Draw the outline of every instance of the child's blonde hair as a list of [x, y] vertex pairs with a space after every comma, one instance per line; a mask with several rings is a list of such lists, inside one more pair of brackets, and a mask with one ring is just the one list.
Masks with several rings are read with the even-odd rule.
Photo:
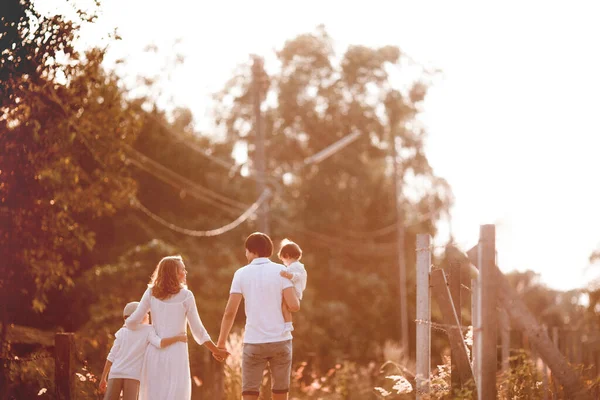
[[179, 267], [185, 268], [182, 257], [180, 256], [166, 256], [158, 264], [151, 278], [151, 280], [148, 286], [152, 289], [152, 295], [157, 298], [162, 300], [178, 293], [182, 288], [186, 288], [185, 282], [180, 279], [178, 271]]

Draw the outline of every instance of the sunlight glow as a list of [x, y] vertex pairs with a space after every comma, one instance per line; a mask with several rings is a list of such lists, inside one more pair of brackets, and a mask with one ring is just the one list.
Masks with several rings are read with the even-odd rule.
[[[481, 223], [496, 223], [499, 254], [503, 271], [532, 269], [542, 274], [542, 280], [554, 288], [565, 289], [585, 285], [584, 269], [600, 238], [600, 192], [596, 189], [600, 167], [600, 121], [597, 117], [600, 88], [600, 56], [595, 49], [600, 32], [596, 5], [592, 2], [551, 3], [542, 1], [489, 3], [470, 1], [402, 1], [393, 6], [387, 1], [343, 4], [344, 18], [340, 18], [340, 3], [309, 0], [290, 13], [285, 2], [271, 1], [244, 2], [231, 0], [206, 3], [195, 3], [173, 0], [168, 8], [156, 1], [127, 0], [103, 0], [103, 14], [97, 24], [84, 32], [84, 43], [99, 43], [116, 26], [124, 40], [110, 46], [107, 66], [126, 56], [128, 61], [116, 69], [126, 76], [141, 74], [160, 76], [160, 58], [142, 55], [145, 45], [155, 43], [161, 56], [180, 52], [186, 60], [168, 80], [160, 80], [164, 94], [161, 106], [185, 105], [193, 109], [198, 129], [211, 133], [210, 95], [221, 88], [237, 64], [248, 60], [251, 53], [266, 55], [296, 34], [311, 31], [322, 22], [341, 50], [351, 42], [373, 46], [398, 45], [414, 60], [443, 70], [426, 97], [420, 119], [428, 132], [427, 155], [437, 174], [449, 180], [457, 201], [452, 211], [452, 233], [459, 242], [476, 244]], [[438, 242], [445, 242], [451, 227], [443, 224]], [[44, 1], [45, 7], [51, 7], [52, 1]], [[181, 42], [174, 48], [177, 37]]]

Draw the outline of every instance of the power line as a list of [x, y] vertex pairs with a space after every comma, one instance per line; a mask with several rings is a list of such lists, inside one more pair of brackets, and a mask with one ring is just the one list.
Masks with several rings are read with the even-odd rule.
[[173, 180], [181, 182], [199, 192], [214, 200], [218, 200], [230, 206], [243, 210], [247, 208], [247, 204], [229, 198], [202, 186], [182, 176], [140, 152], [128, 145], [125, 145], [130, 155], [137, 158], [137, 163], [134, 163], [139, 166], [140, 163], [151, 166], [154, 168], [159, 170]]
[[221, 235], [237, 227], [244, 222], [257, 211], [257, 210], [271, 195], [270, 191], [267, 188], [256, 201], [236, 219], [230, 223], [217, 229], [209, 230], [193, 230], [180, 227], [165, 220], [145, 207], [137, 198], [132, 198], [132, 205], [141, 211], [155, 221], [172, 230], [189, 236], [198, 237], [208, 237]]
[[237, 166], [235, 163], [222, 159], [211, 154], [207, 151], [194, 143], [191, 142], [185, 138], [180, 133], [175, 131], [172, 127], [168, 126], [166, 122], [160, 118], [154, 115], [149, 115], [153, 120], [159, 123], [162, 128], [169, 132], [174, 139], [188, 147], [200, 155], [230, 171], [236, 168]]

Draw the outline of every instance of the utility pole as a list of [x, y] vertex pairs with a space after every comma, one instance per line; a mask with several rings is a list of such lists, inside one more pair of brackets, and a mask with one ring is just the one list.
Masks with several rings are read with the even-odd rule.
[[406, 269], [405, 246], [405, 240], [404, 217], [401, 200], [402, 196], [402, 172], [400, 167], [395, 135], [391, 134], [391, 150], [393, 166], [393, 178], [395, 195], [396, 211], [398, 260], [399, 278], [399, 297], [401, 345], [405, 353], [409, 354], [408, 306], [407, 299], [407, 282]]
[[[265, 75], [263, 59], [258, 56], [253, 56], [252, 74], [253, 78], [252, 83], [254, 114], [255, 147], [254, 158], [254, 162], [256, 174], [257, 194], [259, 197], [266, 189], [266, 165], [265, 140], [262, 119], [261, 106], [263, 98], [264, 84]], [[270, 234], [269, 223], [269, 206], [268, 202], [264, 202], [258, 210], [258, 230], [268, 235]]]

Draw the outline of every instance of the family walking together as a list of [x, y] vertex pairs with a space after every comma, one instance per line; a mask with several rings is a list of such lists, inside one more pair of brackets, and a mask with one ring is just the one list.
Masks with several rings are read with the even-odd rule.
[[[115, 340], [107, 359], [100, 383], [100, 391], [105, 393], [104, 400], [118, 400], [123, 393], [123, 400], [190, 400], [192, 390], [187, 339], [187, 324], [195, 341], [210, 350], [215, 359], [222, 362], [227, 358], [226, 342], [232, 328], [241, 300], [245, 301], [246, 322], [243, 343], [242, 368], [242, 396], [244, 400], [254, 400], [258, 398], [264, 370], [268, 364], [271, 372], [273, 400], [288, 399], [292, 362], [292, 313], [299, 311], [303, 292], [306, 287], [307, 273], [300, 259], [303, 252], [296, 243], [286, 240], [282, 242], [278, 255], [284, 265], [272, 262], [273, 244], [269, 236], [256, 231], [245, 240], [245, 254], [249, 264], [237, 270], [233, 276], [228, 301], [223, 315], [219, 337], [215, 345], [199, 317], [194, 294], [186, 286], [187, 271], [181, 256], [165, 257], [158, 263], [147, 289], [139, 302], [128, 303], [122, 312], [126, 323], [115, 335]], [[153, 318], [149, 326], [149, 312]]]

